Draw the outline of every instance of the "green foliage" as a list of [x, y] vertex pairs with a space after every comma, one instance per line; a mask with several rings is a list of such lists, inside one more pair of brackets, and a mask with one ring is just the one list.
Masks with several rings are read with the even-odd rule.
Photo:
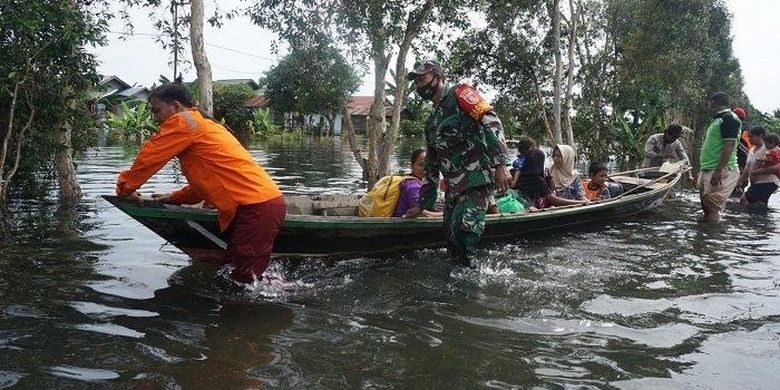
[[533, 110], [517, 102], [516, 99], [508, 95], [502, 95], [497, 97], [493, 104], [495, 110], [502, 122], [506, 137], [510, 139], [516, 139], [523, 135], [529, 136], [544, 144], [550, 138], [547, 134], [542, 121], [537, 110]]
[[[311, 44], [342, 44], [354, 58], [359, 59], [363, 64], [373, 52], [385, 55], [384, 51], [398, 46], [404, 39], [409, 20], [421, 10], [421, 2], [413, 3], [397, 0], [357, 0], [353, 1], [323, 0], [300, 1], [296, 0], [258, 0], [246, 11], [254, 23], [275, 32], [292, 47], [304, 47]], [[468, 3], [450, 0], [440, 0], [435, 2], [434, 11], [422, 26], [421, 35], [427, 35], [428, 42], [440, 41], [451, 35], [459, 34], [467, 20], [461, 13], [472, 6]], [[458, 27], [451, 29], [439, 28], [434, 31], [430, 26], [449, 26]]]
[[403, 119], [400, 121], [399, 132], [402, 137], [423, 137], [424, 135], [426, 121], [407, 119]]
[[253, 132], [248, 125], [253, 119], [253, 111], [250, 107], [245, 107], [244, 104], [248, 99], [255, 95], [254, 91], [247, 84], [230, 84], [226, 85], [216, 84], [213, 87], [214, 118], [226, 124], [236, 137], [246, 143], [252, 135]]
[[[399, 126], [399, 135], [406, 138], [413, 137], [423, 137], [426, 124], [429, 117], [432, 111], [431, 105], [419, 98], [414, 91], [414, 88], [409, 88], [409, 92], [404, 98], [404, 103], [402, 104], [401, 119]], [[395, 92], [393, 83], [388, 83], [388, 89], [394, 94]], [[388, 95], [392, 94], [388, 91]]]
[[624, 163], [620, 165], [627, 167], [634, 167], [644, 156], [644, 146], [647, 139], [652, 135], [658, 133], [663, 132], [666, 127], [666, 121], [664, 116], [665, 108], [662, 104], [653, 105], [646, 105], [645, 111], [635, 110], [630, 113], [631, 119], [630, 123], [625, 116], [620, 116], [616, 118], [616, 122], [612, 128], [613, 153], [617, 156], [618, 161]]
[[519, 2], [489, 2], [481, 9], [487, 22], [487, 26], [472, 28], [450, 45], [450, 54], [445, 63], [451, 79], [465, 78], [480, 81], [474, 84], [485, 84], [497, 92], [494, 105], [505, 126], [506, 132], [515, 137], [521, 133], [533, 136], [539, 140], [548, 138], [541, 119], [538, 98], [539, 91], [546, 95], [545, 87], [552, 75], [551, 55], [545, 27], [538, 27], [548, 24], [547, 13], [542, 11], [546, 2], [539, 0]]
[[[15, 146], [21, 147], [18, 173], [32, 175], [41, 172], [50, 172], [54, 155], [60, 148], [58, 137], [61, 126], [68, 124], [72, 131], [73, 148], [82, 149], [94, 138], [95, 120], [87, 108], [91, 98], [89, 92], [98, 81], [95, 56], [83, 48], [88, 45], [98, 45], [103, 42], [108, 16], [97, 3], [90, 8], [68, 0], [36, 1], [4, 0], [0, 4], [0, 139], [8, 139], [8, 152], [4, 161], [0, 161], [0, 174], [8, 175], [16, 160]], [[15, 108], [12, 96], [13, 90], [17, 90]], [[9, 121], [13, 114], [14, 122], [9, 131]], [[21, 133], [29, 119], [30, 125]]]
[[[660, 131], [658, 121], [664, 117], [695, 129], [694, 138], [698, 143], [709, 120], [706, 104], [707, 95], [720, 90], [730, 93], [734, 106], [748, 102], [742, 91], [740, 67], [731, 47], [730, 16], [725, 4], [718, 0], [574, 0], [577, 22], [575, 53], [574, 96], [572, 124], [579, 151], [592, 159], [603, 160], [615, 154], [629, 164], [638, 162], [641, 156], [639, 145], [652, 131]], [[450, 75], [481, 80], [497, 92], [495, 105], [509, 132], [519, 129], [524, 133], [534, 133], [546, 139], [540, 113], [543, 109], [552, 118], [552, 106], [554, 52], [551, 19], [551, 1], [532, 0], [520, 2], [484, 2], [476, 7], [488, 23], [471, 29], [449, 45], [450, 51], [446, 64]], [[573, 17], [567, 3], [563, 8], [561, 42], [564, 51], [569, 44], [568, 30]], [[623, 118], [632, 118], [627, 124]]]
[[108, 139], [114, 143], [118, 142], [123, 145], [128, 145], [133, 142], [138, 146], [154, 132], [158, 128], [154, 122], [146, 102], [141, 102], [135, 106], [131, 106], [126, 102], [122, 102], [119, 106], [120, 113], [118, 115], [108, 111], [108, 117], [105, 123], [105, 126], [108, 132]]
[[708, 96], [716, 91], [726, 91], [732, 98], [732, 103], [736, 105], [744, 98], [742, 91], [743, 84], [740, 67], [731, 47], [730, 15], [724, 3], [714, 0], [702, 0], [645, 2], [640, 0], [614, 0], [609, 3], [615, 30], [615, 45], [620, 54], [614, 69], [614, 84], [610, 97], [611, 103], [617, 115], [629, 112], [648, 112], [647, 107], [657, 102], [663, 102], [665, 114], [675, 121], [695, 129], [693, 140], [697, 143], [703, 138], [703, 132], [710, 119], [706, 101]]
[[272, 108], [279, 113], [292, 112], [300, 114], [318, 113], [331, 120], [338, 113], [351, 96], [359, 87], [360, 80], [354, 69], [347, 62], [337, 49], [322, 45], [308, 45], [301, 47], [295, 48], [267, 73], [265, 82], [267, 83], [266, 96], [270, 98]]
[[274, 125], [270, 119], [270, 111], [266, 108], [261, 110], [254, 110], [252, 113], [252, 117], [246, 124], [251, 133], [254, 138], [264, 139], [276, 135], [280, 134], [281, 130], [279, 126]]

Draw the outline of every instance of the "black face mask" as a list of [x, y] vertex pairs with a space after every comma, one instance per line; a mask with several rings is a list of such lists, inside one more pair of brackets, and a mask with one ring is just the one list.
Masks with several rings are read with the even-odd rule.
[[437, 79], [433, 78], [430, 83], [424, 86], [420, 87], [416, 87], [416, 92], [422, 99], [427, 100], [432, 100], [435, 95], [437, 91], [438, 87]]

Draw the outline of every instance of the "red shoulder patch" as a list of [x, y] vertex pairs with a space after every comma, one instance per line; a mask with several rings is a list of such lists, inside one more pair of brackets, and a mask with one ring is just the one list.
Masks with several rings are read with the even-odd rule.
[[486, 100], [482, 98], [478, 91], [473, 87], [466, 84], [460, 84], [454, 91], [460, 108], [468, 113], [473, 118], [476, 120], [481, 120], [484, 115], [492, 109], [492, 107]]

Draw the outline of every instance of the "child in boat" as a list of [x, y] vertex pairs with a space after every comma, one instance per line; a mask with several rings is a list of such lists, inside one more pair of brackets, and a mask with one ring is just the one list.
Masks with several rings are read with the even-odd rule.
[[764, 143], [766, 150], [766, 154], [764, 159], [756, 160], [756, 163], [761, 164], [757, 167], [773, 167], [775, 168], [773, 172], [776, 176], [780, 177], [780, 136], [773, 134], [769, 134], [764, 137]]
[[[392, 217], [402, 217], [408, 210], [416, 205], [418, 200], [421, 186], [425, 171], [425, 163], [426, 153], [425, 149], [420, 148], [413, 151], [410, 160], [411, 176], [400, 183], [399, 188], [399, 198], [393, 213]], [[427, 210], [423, 210], [423, 216], [439, 216], [443, 213]]]
[[583, 189], [585, 193], [585, 197], [590, 201], [599, 201], [611, 198], [611, 194], [606, 182], [609, 172], [609, 170], [606, 164], [601, 162], [595, 162], [590, 164], [589, 169], [589, 174], [590, 178], [583, 181]]
[[517, 189], [521, 196], [529, 200], [531, 205], [539, 208], [543, 208], [551, 206], [558, 206], [582, 204], [586, 204], [587, 200], [574, 200], [564, 199], [557, 196], [550, 189], [544, 176], [545, 153], [538, 148], [536, 141], [529, 137], [522, 137], [518, 143], [518, 151], [524, 155], [525, 159], [521, 168], [514, 173], [513, 180], [513, 187]]

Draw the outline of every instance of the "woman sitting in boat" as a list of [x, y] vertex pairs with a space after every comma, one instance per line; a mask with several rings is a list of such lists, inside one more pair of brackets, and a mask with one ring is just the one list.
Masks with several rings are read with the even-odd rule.
[[577, 200], [586, 200], [583, 186], [578, 173], [574, 168], [575, 160], [575, 151], [570, 145], [557, 145], [553, 150], [553, 165], [551, 171], [556, 196], [566, 199]]
[[218, 222], [220, 230], [229, 236], [226, 261], [234, 267], [230, 275], [233, 280], [243, 283], [253, 283], [267, 268], [275, 239], [285, 218], [286, 206], [283, 196], [269, 175], [255, 163], [251, 155], [225, 127], [194, 107], [186, 89], [178, 84], [167, 84], [152, 92], [149, 100], [154, 119], [160, 126], [159, 131], [143, 145], [130, 169], [121, 173], [118, 178], [116, 191], [118, 195], [141, 203], [142, 199], [137, 190], [172, 158], [177, 156], [189, 185], [173, 193], [153, 195], [157, 202], [176, 204], [196, 204], [204, 201], [214, 206], [219, 212]]
[[518, 151], [525, 156], [525, 160], [522, 166], [515, 174], [513, 183], [513, 187], [517, 189], [521, 195], [528, 199], [530, 203], [538, 208], [545, 208], [551, 206], [559, 206], [583, 204], [587, 204], [587, 200], [572, 200], [559, 197], [551, 191], [544, 177], [545, 153], [538, 148], [536, 141], [529, 137], [525, 136], [518, 141]]
[[[396, 206], [392, 215], [394, 217], [402, 217], [408, 210], [416, 205], [418, 200], [421, 186], [425, 171], [424, 165], [425, 161], [426, 153], [425, 149], [420, 148], [413, 151], [410, 160], [411, 176], [402, 181], [399, 186], [399, 197]], [[423, 210], [422, 216], [441, 216], [442, 212], [436, 212], [427, 210]]]
[[601, 201], [611, 198], [611, 193], [609, 188], [606, 183], [609, 172], [607, 165], [601, 162], [592, 162], [589, 167], [589, 174], [590, 178], [584, 181], [582, 185], [586, 198], [590, 201]]

